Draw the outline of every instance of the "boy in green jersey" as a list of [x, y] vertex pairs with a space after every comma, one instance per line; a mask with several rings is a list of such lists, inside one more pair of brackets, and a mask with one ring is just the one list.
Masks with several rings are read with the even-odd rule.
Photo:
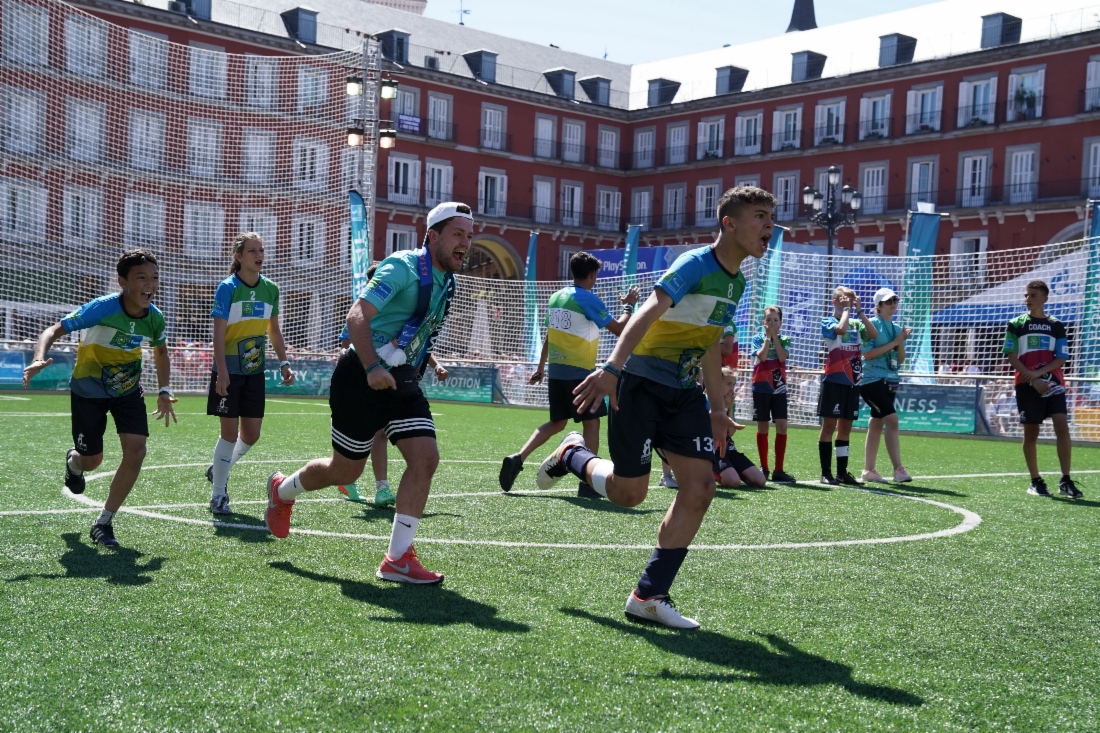
[[52, 362], [46, 352], [59, 337], [77, 331], [83, 331], [70, 383], [74, 447], [67, 451], [64, 486], [73, 494], [83, 494], [85, 486], [84, 472], [96, 469], [103, 460], [103, 439], [109, 414], [113, 417], [121, 444], [123, 458], [113, 476], [103, 510], [94, 521], [89, 535], [94, 543], [108, 547], [118, 547], [111, 522], [137, 481], [146, 451], [148, 422], [140, 379], [142, 370], [142, 344], [148, 340], [152, 345], [159, 389], [154, 419], [177, 420], [172, 406], [176, 401], [170, 387], [170, 366], [164, 317], [152, 302], [159, 285], [159, 269], [154, 254], [141, 249], [124, 251], [116, 266], [120, 292], [92, 300], [43, 332], [38, 339], [33, 360], [23, 371], [23, 387], [28, 388], [33, 377]]

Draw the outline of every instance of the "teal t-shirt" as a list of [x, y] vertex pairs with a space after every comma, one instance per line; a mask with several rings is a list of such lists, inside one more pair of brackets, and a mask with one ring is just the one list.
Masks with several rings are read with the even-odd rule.
[[[861, 385], [883, 380], [895, 381], [899, 380], [899, 364], [897, 351], [894, 349], [873, 359], [863, 358]], [[869, 319], [878, 331], [878, 336], [872, 340], [866, 339], [866, 331], [861, 331], [862, 338], [861, 342], [863, 354], [892, 342], [901, 333], [901, 327], [894, 322], [886, 321], [878, 316], [874, 316]]]
[[[413, 314], [419, 299], [418, 250], [406, 250], [392, 254], [379, 264], [372, 279], [368, 282], [362, 298], [376, 307], [379, 312], [370, 320], [374, 345], [376, 349], [397, 336]], [[441, 327], [445, 302], [444, 297], [445, 273], [432, 265], [433, 285], [428, 312], [425, 316], [425, 323], [431, 320]], [[407, 354], [409, 365], [418, 366], [425, 354], [422, 349], [418, 354]]]

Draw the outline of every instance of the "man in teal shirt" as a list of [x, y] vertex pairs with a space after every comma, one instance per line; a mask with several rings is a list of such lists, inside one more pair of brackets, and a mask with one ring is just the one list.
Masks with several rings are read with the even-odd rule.
[[449, 201], [434, 208], [427, 216], [427, 232], [422, 249], [395, 253], [383, 261], [346, 316], [352, 347], [342, 356], [333, 374], [330, 387], [332, 457], [315, 459], [288, 477], [277, 471], [268, 480], [269, 505], [264, 520], [276, 538], [289, 535], [291, 513], [296, 497], [302, 493], [355, 482], [362, 473], [377, 431], [382, 429], [402, 454], [407, 466], [399, 485], [389, 549], [376, 574], [379, 578], [404, 583], [437, 584], [445, 577], [421, 566], [412, 542], [429, 493], [431, 480], [439, 461], [434, 425], [427, 399], [419, 387], [418, 368], [427, 357], [431, 338], [442, 327], [454, 285], [453, 273], [460, 270], [473, 238], [473, 215], [469, 206]]

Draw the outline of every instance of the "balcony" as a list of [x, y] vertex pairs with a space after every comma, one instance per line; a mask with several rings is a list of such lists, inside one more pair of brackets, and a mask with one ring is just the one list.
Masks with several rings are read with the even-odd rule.
[[512, 135], [498, 130], [483, 127], [480, 129], [479, 146], [484, 149], [506, 152], [512, 152]]
[[893, 117], [878, 118], [861, 120], [858, 123], [858, 141], [867, 141], [885, 139], [893, 137]]
[[762, 135], [757, 134], [733, 138], [731, 144], [730, 157], [736, 157], [753, 155], [757, 155], [763, 153], [762, 139]]
[[1080, 95], [1081, 103], [1080, 108], [1081, 112], [1087, 113], [1100, 112], [1100, 87], [1094, 87], [1081, 90]]
[[780, 152], [797, 150], [801, 148], [801, 144], [802, 128], [796, 128], [794, 129], [787, 129], [772, 133], [772, 141], [771, 152]]
[[814, 143], [815, 147], [827, 147], [833, 145], [843, 144], [844, 138], [844, 125], [835, 122], [833, 123], [813, 128]]
[[[458, 129], [457, 125], [446, 120], [428, 118], [426, 119], [420, 118], [420, 126], [421, 134], [426, 134], [429, 139], [450, 142], [455, 142], [457, 138]], [[400, 118], [397, 123], [400, 125]]]
[[589, 165], [618, 170], [631, 170], [632, 155], [616, 150], [593, 148], [580, 144], [535, 137], [533, 141], [533, 154], [536, 159], [545, 160], [552, 160], [583, 165]]
[[990, 102], [980, 104], [956, 107], [956, 125], [958, 129], [974, 129], [996, 124], [997, 120], [998, 105]]
[[1013, 98], [1002, 103], [1004, 111], [1002, 119], [1006, 122], [1015, 122], [1042, 119], [1043, 103], [1044, 95], [1018, 90]]
[[941, 121], [942, 115], [939, 109], [932, 112], [924, 112], [905, 116], [906, 131], [906, 135], [916, 135], [936, 133], [941, 131]]

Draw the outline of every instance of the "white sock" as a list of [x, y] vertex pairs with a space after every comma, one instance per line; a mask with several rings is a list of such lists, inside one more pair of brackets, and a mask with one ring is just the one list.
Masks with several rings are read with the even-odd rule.
[[285, 480], [279, 485], [278, 492], [279, 498], [285, 501], [294, 501], [300, 494], [304, 493], [305, 489], [302, 485], [300, 479], [301, 470], [299, 470]]
[[376, 491], [384, 489], [389, 489], [390, 487], [388, 479], [380, 479], [376, 481]]
[[107, 510], [104, 508], [99, 516], [95, 521], [94, 524], [110, 524], [115, 513]]
[[214, 450], [212, 464], [213, 494], [216, 496], [226, 494], [227, 482], [232, 463], [231, 459], [235, 444], [219, 437]]
[[235, 465], [253, 446], [246, 443], [238, 437], [238, 438], [233, 447], [232, 455], [230, 461], [230, 466]]
[[74, 451], [67, 460], [67, 466], [71, 472], [77, 475], [83, 475], [83, 469], [78, 469], [74, 463], [74, 459], [75, 459], [80, 455]]
[[419, 519], [403, 514], [396, 514], [394, 520], [387, 557], [392, 560], [397, 560], [408, 550], [411, 545], [419, 523]]
[[607, 494], [606, 486], [607, 480], [614, 472], [614, 465], [612, 461], [598, 458], [590, 462], [591, 470], [591, 478], [589, 482], [593, 489], [602, 496], [606, 498]]

